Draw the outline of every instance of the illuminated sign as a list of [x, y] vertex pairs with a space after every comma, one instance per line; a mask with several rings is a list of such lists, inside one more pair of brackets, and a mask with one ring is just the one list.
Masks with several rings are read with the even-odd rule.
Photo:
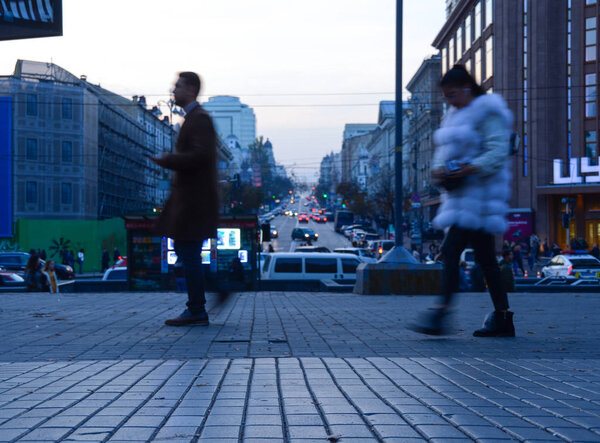
[[[600, 183], [600, 156], [596, 165], [590, 164], [590, 158], [586, 157], [581, 158], [570, 158], [568, 165], [568, 172], [566, 176], [563, 176], [563, 159], [553, 159], [553, 184], [557, 185], [589, 183]], [[584, 176], [583, 174], [590, 174]]]
[[248, 251], [246, 250], [239, 250], [238, 253], [238, 257], [241, 263], [247, 263], [248, 261]]
[[0, 40], [24, 39], [29, 38], [57, 36], [62, 36], [62, 0], [2, 0], [0, 3]]
[[[168, 248], [167, 257], [167, 261], [168, 265], [175, 265], [177, 262], [177, 255], [175, 251], [175, 243], [173, 239], [167, 237], [167, 250]], [[202, 259], [202, 264], [210, 264], [211, 260], [210, 255], [211, 255], [210, 246], [210, 239], [208, 239], [203, 242], [201, 255]]]
[[241, 245], [241, 232], [239, 228], [219, 228], [217, 231], [217, 249], [240, 249]]

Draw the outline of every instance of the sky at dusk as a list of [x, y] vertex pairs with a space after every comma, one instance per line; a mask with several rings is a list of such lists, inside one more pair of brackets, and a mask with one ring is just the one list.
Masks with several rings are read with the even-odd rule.
[[[344, 125], [348, 123], [376, 123], [379, 100], [393, 100], [395, 79], [395, 0], [306, 0], [299, 2], [284, 0], [105, 0], [101, 2], [88, 0], [63, 0], [64, 35], [60, 37], [1, 42], [0, 74], [12, 74], [17, 59], [53, 62], [76, 75], [86, 74], [89, 81], [125, 96], [145, 95], [149, 104], [167, 98], [177, 71], [190, 70], [198, 72], [204, 81], [201, 102], [213, 95], [236, 95], [256, 111], [257, 133], [272, 141], [276, 160], [310, 181], [315, 180], [321, 158], [328, 152], [340, 152]], [[430, 44], [444, 22], [444, 0], [404, 0], [404, 85], [408, 82], [425, 58], [437, 52]]]

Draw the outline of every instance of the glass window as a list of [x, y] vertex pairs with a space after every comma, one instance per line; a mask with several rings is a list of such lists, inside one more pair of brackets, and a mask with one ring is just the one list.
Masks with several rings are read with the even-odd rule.
[[71, 119], [73, 118], [73, 114], [72, 99], [68, 98], [63, 98], [62, 101], [62, 118], [65, 119]]
[[337, 274], [337, 259], [327, 258], [306, 258], [305, 263], [306, 273], [332, 274]]
[[493, 74], [493, 36], [491, 36], [485, 41], [486, 58], [485, 69], [486, 75], [486, 79], [492, 78]]
[[586, 26], [586, 30], [596, 29], [597, 19], [596, 17], [588, 17], [590, 18], [586, 18], [586, 23], [585, 21]]
[[26, 109], [26, 114], [30, 116], [37, 116], [37, 95], [33, 94], [27, 94]]
[[447, 48], [443, 47], [441, 51], [442, 71], [442, 75], [446, 73], [448, 69], [447, 66], [448, 65], [447, 60], [447, 52], [448, 54]]
[[72, 202], [72, 187], [70, 183], [62, 183], [61, 186], [61, 200], [62, 204], [71, 204]]
[[596, 46], [588, 46], [590, 47], [586, 47], [586, 62], [596, 61]]
[[37, 183], [35, 182], [30, 181], [26, 182], [26, 202], [29, 203], [36, 203], [37, 201]]
[[596, 41], [597, 39], [596, 34], [596, 30], [594, 29], [595, 30], [590, 30], [586, 31], [586, 45], [596, 45]]
[[456, 58], [457, 60], [461, 59], [464, 52], [463, 41], [463, 28], [464, 27], [460, 26], [459, 27], [456, 34]]
[[476, 82], [480, 84], [482, 80], [482, 58], [481, 56], [482, 50], [481, 48], [476, 51], [475, 52], [475, 70], [474, 74]]
[[585, 134], [585, 156], [591, 158], [598, 158], [597, 137], [597, 131], [587, 131]]
[[72, 162], [72, 142], [70, 141], [63, 141], [62, 144], [62, 162], [64, 162], [68, 163]]
[[361, 263], [357, 260], [353, 259], [342, 259], [342, 263], [343, 271], [344, 274], [356, 274], [356, 270], [357, 266]]
[[586, 0], [586, 5], [595, 5], [597, 2], [597, 0]]
[[37, 139], [28, 138], [26, 144], [26, 159], [29, 160], [37, 160], [38, 158], [38, 150]]
[[485, 5], [485, 23], [484, 28], [486, 28], [492, 24], [493, 20], [493, 0], [486, 0]]
[[468, 73], [472, 74], [472, 63], [470, 58], [468, 58], [465, 62], [465, 67]]
[[275, 273], [302, 273], [302, 258], [277, 258], [275, 264]]
[[451, 38], [449, 42], [448, 49], [449, 65], [448, 65], [450, 69], [455, 63], [456, 58], [455, 60], [454, 42], [454, 38]]
[[481, 35], [482, 22], [481, 19], [482, 19], [481, 14], [481, 3], [479, 2], [475, 5], [474, 18], [474, 40], [477, 40]]
[[469, 50], [471, 46], [472, 40], [472, 18], [471, 14], [468, 14], [465, 20], [465, 51]]

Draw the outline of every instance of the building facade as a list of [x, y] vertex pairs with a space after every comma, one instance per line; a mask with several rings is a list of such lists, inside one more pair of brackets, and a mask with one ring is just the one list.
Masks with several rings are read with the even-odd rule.
[[343, 140], [341, 152], [341, 182], [346, 183], [357, 183], [362, 189], [366, 188], [366, 183], [368, 172], [368, 154], [366, 147], [370, 141], [371, 137], [371, 132], [376, 129], [377, 124], [346, 124], [343, 133]]
[[463, 63], [487, 91], [497, 92], [504, 96], [515, 117], [514, 131], [520, 136], [520, 151], [514, 156], [512, 165], [513, 183], [511, 205], [514, 213], [527, 220], [508, 232], [509, 238], [522, 239], [535, 230], [540, 238], [568, 247], [568, 238], [584, 238], [590, 245], [600, 241], [600, 168], [598, 164], [598, 108], [597, 83], [599, 73], [597, 32], [599, 15], [598, 0], [516, 0], [512, 1], [490, 0], [459, 0], [433, 43], [440, 50], [443, 74], [455, 63]]
[[256, 141], [256, 118], [253, 109], [247, 105], [242, 103], [238, 97], [228, 96], [216, 96], [209, 98], [207, 102], [201, 104], [211, 116], [215, 125], [216, 131], [222, 140], [226, 139], [231, 135], [236, 136], [243, 150], [246, 149]]

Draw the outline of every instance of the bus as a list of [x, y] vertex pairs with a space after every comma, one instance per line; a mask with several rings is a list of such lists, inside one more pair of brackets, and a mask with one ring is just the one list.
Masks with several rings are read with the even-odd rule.
[[339, 233], [341, 228], [346, 225], [351, 225], [354, 221], [354, 213], [350, 211], [344, 210], [338, 210], [335, 214], [335, 218], [334, 227], [335, 231]]

